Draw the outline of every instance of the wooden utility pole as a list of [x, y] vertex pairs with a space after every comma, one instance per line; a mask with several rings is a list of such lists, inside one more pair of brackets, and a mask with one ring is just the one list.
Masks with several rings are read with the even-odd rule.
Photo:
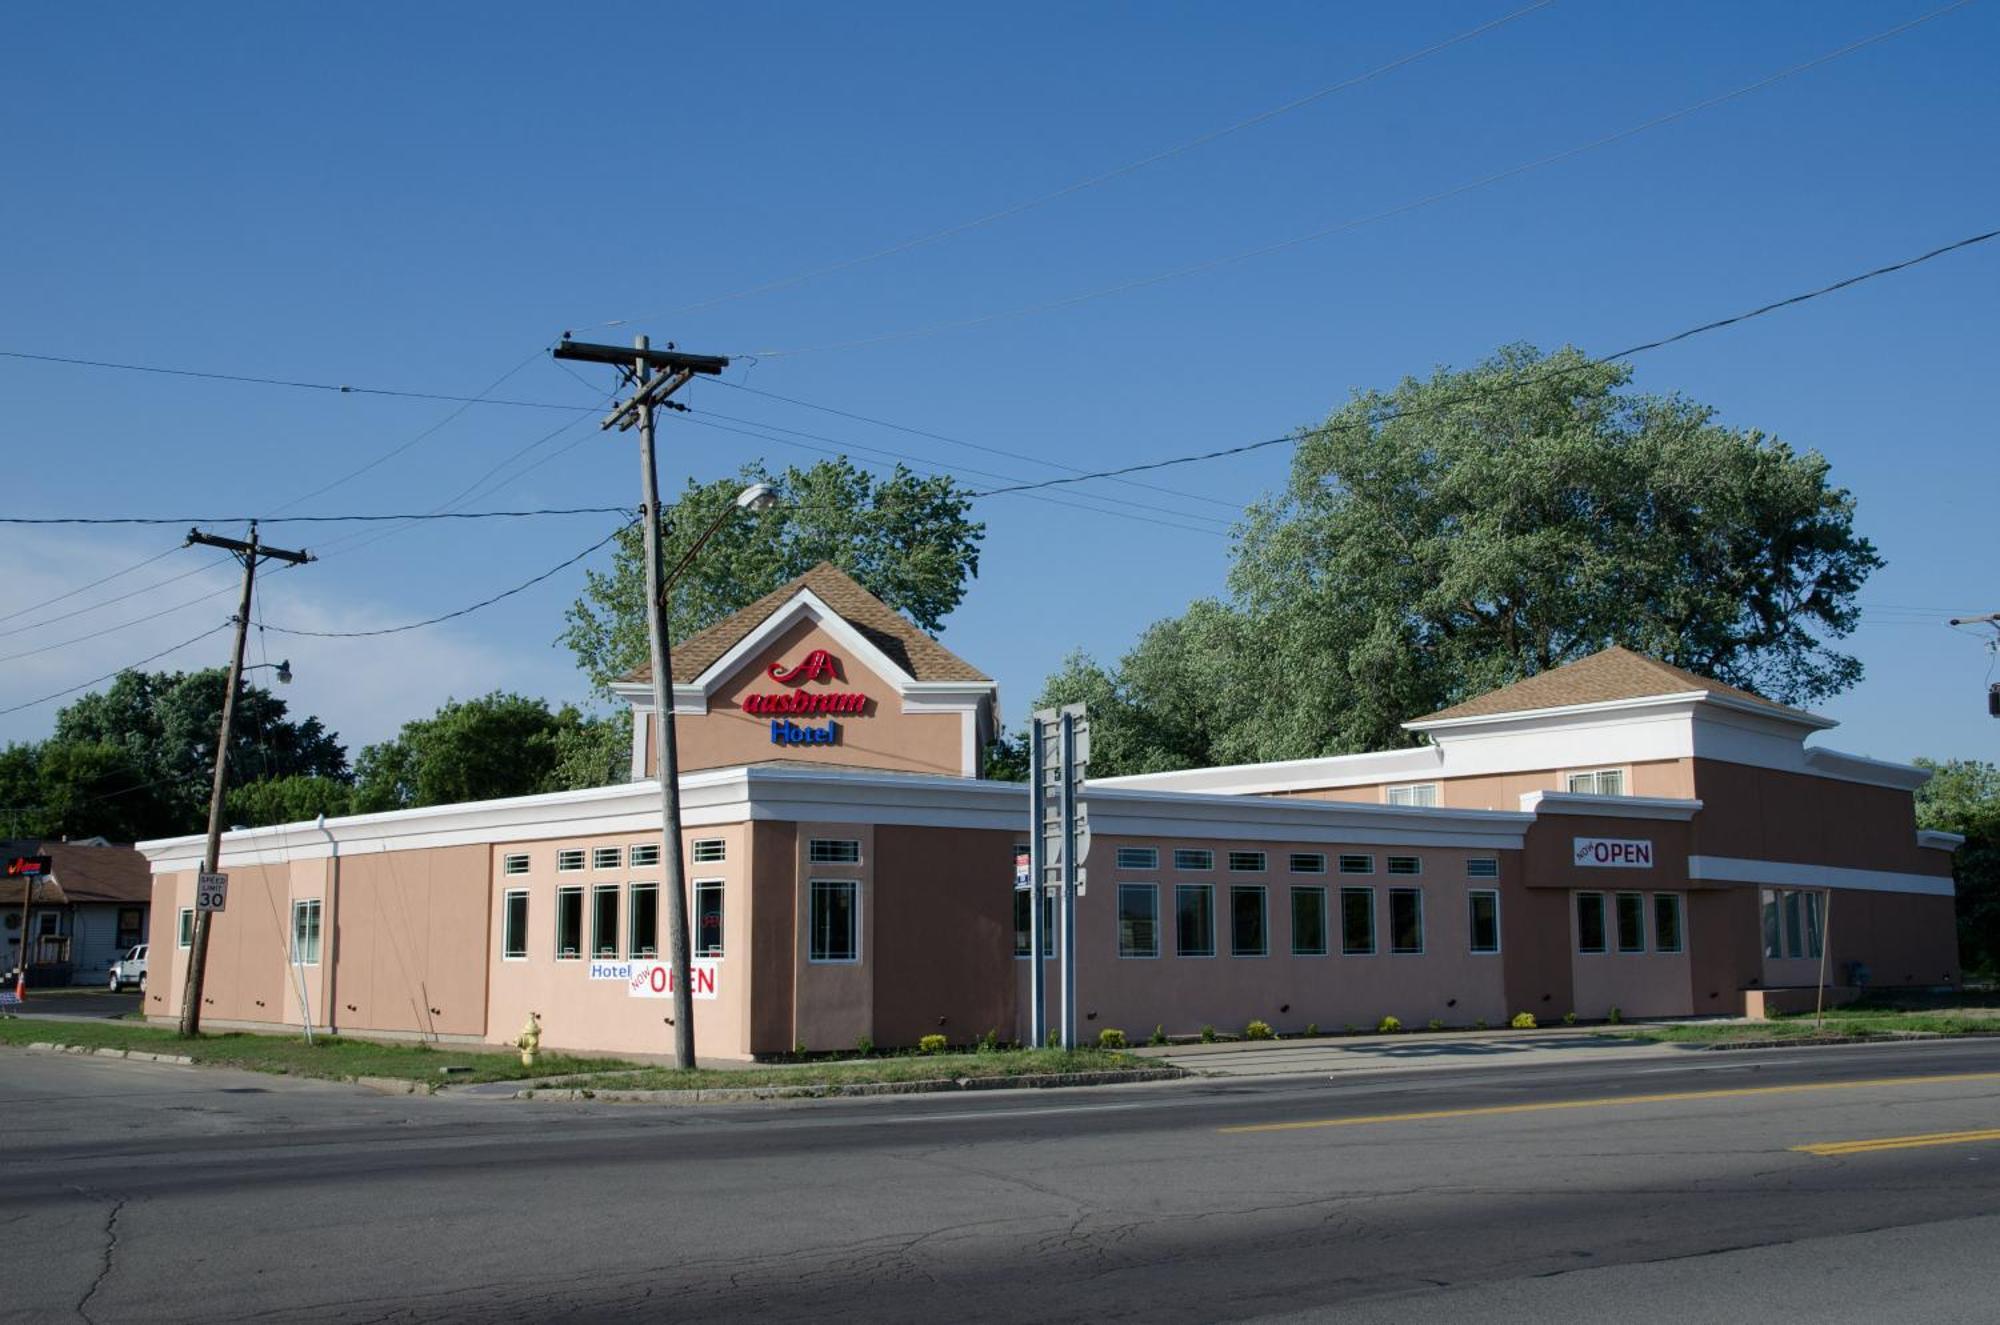
[[[262, 558], [302, 564], [313, 559], [308, 553], [265, 547], [259, 542], [255, 521], [250, 522], [250, 539], [245, 542], [190, 530], [185, 545], [214, 546], [233, 553], [244, 567], [244, 580], [235, 625], [234, 645], [223, 704], [213, 774], [206, 844], [201, 873], [217, 874], [223, 821], [226, 767], [247, 636], [256, 567]], [[197, 909], [178, 1033], [189, 1038], [199, 1035], [206, 960], [212, 912]]]
[[697, 373], [718, 374], [730, 363], [726, 357], [651, 350], [647, 336], [636, 336], [633, 349], [562, 341], [553, 349], [554, 358], [611, 364], [622, 369], [634, 391], [601, 422], [602, 429], [639, 427], [642, 477], [642, 512], [657, 776], [661, 795], [663, 885], [667, 895], [668, 947], [671, 967], [675, 1068], [689, 1071], [696, 1066], [691, 983], [691, 956], [678, 789], [677, 741], [673, 718], [671, 653], [661, 537], [662, 527], [654, 433], [655, 410]]

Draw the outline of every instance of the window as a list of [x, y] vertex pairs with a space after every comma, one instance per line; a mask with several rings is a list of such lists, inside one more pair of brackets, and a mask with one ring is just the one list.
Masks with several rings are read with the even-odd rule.
[[556, 958], [561, 959], [579, 959], [582, 953], [583, 921], [583, 888], [575, 886], [557, 889]]
[[1681, 897], [1677, 894], [1657, 894], [1653, 896], [1654, 912], [1654, 935], [1655, 951], [1662, 953], [1680, 953], [1683, 949]]
[[1781, 894], [1786, 952], [1795, 957], [1805, 952], [1801, 897], [1800, 892], [1787, 890]]
[[618, 910], [619, 890], [616, 885], [596, 886], [592, 891], [591, 934], [591, 957], [601, 959], [618, 957]]
[[1324, 875], [1327, 871], [1327, 862], [1324, 854], [1314, 853], [1292, 853], [1289, 857], [1289, 871], [1296, 874]]
[[503, 895], [502, 959], [521, 960], [527, 958], [527, 935], [529, 911], [529, 893], [525, 890], [510, 890]]
[[1213, 889], [1206, 885], [1181, 885], [1176, 887], [1177, 922], [1176, 955], [1186, 957], [1211, 957], [1215, 955], [1213, 903]]
[[1802, 894], [1806, 917], [1807, 946], [1804, 956], [1816, 959], [1822, 955], [1821, 921], [1820, 910], [1822, 898], [1818, 891]]
[[1043, 957], [1053, 957], [1055, 950], [1055, 898], [1045, 890], [1017, 889], [1014, 893], [1014, 920], [1015, 936], [1014, 955], [1018, 958], [1028, 958], [1031, 944], [1030, 923], [1030, 900], [1034, 892], [1040, 891], [1042, 895], [1042, 923]]
[[1624, 774], [1622, 769], [1606, 769], [1568, 774], [1567, 788], [1570, 793], [1590, 794], [1608, 796], [1622, 796], [1624, 792]]
[[1466, 861], [1468, 878], [1495, 878], [1499, 876], [1498, 862], [1497, 858], [1471, 858]]
[[808, 863], [819, 864], [859, 864], [861, 859], [859, 840], [823, 839], [809, 839]]
[[1391, 918], [1391, 953], [1411, 956], [1424, 952], [1424, 934], [1421, 890], [1416, 889], [1399, 888], [1390, 890]]
[[[810, 886], [809, 937], [809, 960], [818, 963], [853, 963], [859, 961], [859, 883], [853, 880], [813, 880]], [[858, 842], [839, 844], [854, 846], [858, 857]]]
[[1439, 804], [1439, 784], [1431, 782], [1386, 787], [1386, 802], [1393, 806], [1434, 807]]
[[628, 865], [632, 868], [657, 867], [660, 859], [660, 847], [658, 843], [632, 845], [628, 852]]
[[1768, 958], [1819, 958], [1822, 950], [1821, 897], [1819, 891], [1781, 890], [1765, 889], [1761, 893], [1764, 942], [1764, 955]]
[[178, 914], [178, 931], [177, 946], [182, 949], [191, 949], [195, 924], [195, 911], [190, 908], [181, 908]]
[[1291, 953], [1296, 956], [1322, 956], [1327, 954], [1326, 891], [1325, 887], [1292, 887], [1291, 892]]
[[1155, 958], [1159, 956], [1158, 911], [1157, 887], [1152, 884], [1120, 884], [1118, 890], [1119, 920], [1119, 956], [1131, 958]]
[[1231, 925], [1231, 957], [1259, 957], [1268, 955], [1267, 928], [1267, 903], [1266, 888], [1255, 885], [1239, 885], [1230, 887]]
[[1421, 860], [1413, 856], [1402, 856], [1390, 855], [1386, 861], [1386, 873], [1393, 875], [1417, 875], [1421, 873]]
[[1603, 953], [1607, 950], [1604, 899], [1602, 893], [1578, 893], [1576, 897], [1578, 948], [1579, 953]]
[[581, 848], [559, 849], [556, 854], [557, 867], [558, 871], [567, 872], [580, 871], [585, 868], [586, 852]]
[[530, 868], [530, 856], [526, 853], [514, 853], [503, 856], [503, 875], [520, 875], [528, 873]]
[[1372, 855], [1364, 854], [1341, 854], [1338, 858], [1339, 873], [1348, 874], [1374, 874], [1374, 859]]
[[[724, 839], [697, 839], [691, 845], [691, 860], [695, 863], [722, 863], [726, 858], [726, 843]], [[855, 859], [858, 861], [858, 844]]]
[[599, 847], [593, 849], [591, 854], [592, 868], [597, 870], [616, 869], [620, 868], [622, 861], [622, 850], [617, 847]]
[[1470, 951], [1475, 954], [1494, 954], [1500, 952], [1499, 910], [1499, 894], [1492, 890], [1470, 890], [1468, 894], [1468, 908]]
[[116, 945], [121, 951], [138, 944], [144, 924], [144, 911], [137, 907], [122, 907], [117, 911], [116, 932]]
[[724, 956], [724, 882], [720, 880], [699, 880], [694, 885], [695, 906], [694, 957], [717, 958]]
[[1344, 955], [1373, 955], [1376, 951], [1374, 904], [1374, 892], [1372, 888], [1344, 888], [1340, 890], [1342, 938], [1342, 951]]
[[1645, 911], [1643, 895], [1636, 893], [1619, 893], [1615, 898], [1617, 950], [1622, 953], [1640, 953], [1645, 951]]
[[1774, 890], [1764, 889], [1761, 893], [1761, 910], [1764, 954], [1765, 958], [1778, 958], [1783, 956], [1780, 934], [1779, 911], [1777, 894]]
[[294, 900], [292, 907], [292, 944], [291, 957], [294, 963], [308, 965], [319, 964], [320, 950], [322, 905], [320, 898]]
[[1119, 847], [1116, 853], [1116, 867], [1120, 869], [1143, 870], [1156, 870], [1158, 866], [1158, 848], [1146, 847]]
[[1176, 870], [1187, 871], [1207, 871], [1213, 869], [1214, 859], [1213, 851], [1208, 849], [1175, 849], [1173, 853], [1173, 865]]
[[638, 883], [630, 886], [628, 893], [628, 953], [632, 958], [653, 959], [658, 958], [659, 904], [658, 884]]
[[1227, 868], [1233, 872], [1265, 872], [1267, 865], [1267, 854], [1262, 851], [1231, 851], [1227, 853]]

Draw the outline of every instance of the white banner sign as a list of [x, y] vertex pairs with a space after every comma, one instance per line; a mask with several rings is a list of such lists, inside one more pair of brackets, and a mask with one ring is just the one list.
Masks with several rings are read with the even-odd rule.
[[1576, 866], [1598, 868], [1651, 868], [1654, 862], [1653, 846], [1650, 840], [1629, 840], [1586, 838], [1579, 837], [1574, 839], [1573, 859]]
[[[591, 961], [588, 966], [588, 978], [593, 981], [605, 981], [625, 984], [629, 995], [636, 998], [671, 998], [673, 991], [671, 962], [645, 959], [628, 961]], [[718, 964], [713, 961], [696, 960], [691, 963], [691, 997], [697, 1000], [714, 1000], [718, 998]]]

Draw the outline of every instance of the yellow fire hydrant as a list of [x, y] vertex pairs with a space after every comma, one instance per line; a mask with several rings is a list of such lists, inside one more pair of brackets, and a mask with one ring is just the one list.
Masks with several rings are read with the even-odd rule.
[[542, 1032], [539, 1020], [539, 1014], [531, 1011], [516, 1041], [522, 1066], [531, 1067], [535, 1065]]

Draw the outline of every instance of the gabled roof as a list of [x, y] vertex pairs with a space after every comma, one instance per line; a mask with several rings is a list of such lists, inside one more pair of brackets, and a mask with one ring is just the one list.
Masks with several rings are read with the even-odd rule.
[[1404, 724], [1413, 729], [1440, 722], [1700, 692], [1769, 712], [1776, 716], [1823, 726], [1830, 723], [1812, 714], [1774, 702], [1617, 645]]
[[[151, 871], [144, 857], [130, 846], [85, 844], [47, 840], [7, 842], [9, 850], [25, 855], [46, 854], [52, 859], [49, 876], [35, 886], [33, 902], [38, 905], [96, 902], [145, 903], [152, 899]], [[21, 894], [18, 880], [0, 880], [0, 898], [11, 899], [12, 905], [19, 905]]]
[[[929, 636], [828, 561], [822, 563], [758, 600], [673, 647], [673, 674], [681, 682], [696, 680], [803, 590], [809, 590], [914, 680], [921, 682], [990, 682], [989, 678]], [[646, 663], [621, 680], [638, 683], [651, 681], [651, 665]]]

